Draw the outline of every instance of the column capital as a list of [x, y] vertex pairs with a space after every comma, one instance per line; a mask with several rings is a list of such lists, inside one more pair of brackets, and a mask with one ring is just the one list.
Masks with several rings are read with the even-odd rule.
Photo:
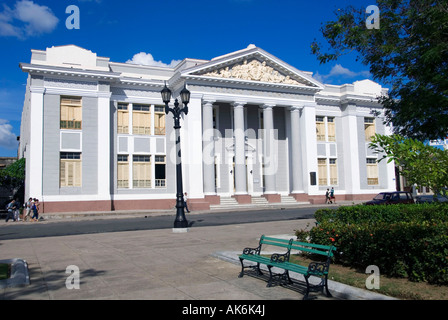
[[209, 106], [213, 105], [216, 101], [216, 99], [210, 98], [203, 98], [202, 100], [202, 104], [208, 106]]
[[235, 108], [239, 108], [240, 107], [242, 108], [248, 103], [244, 101], [235, 101], [230, 104]]
[[263, 109], [271, 109], [277, 105], [273, 103], [264, 103], [266, 104], [262, 104], [260, 107]]
[[290, 111], [293, 112], [301, 111], [304, 107], [303, 105], [293, 105], [289, 107]]
[[46, 90], [46, 88], [42, 86], [30, 86], [30, 92], [35, 93], [37, 93], [44, 94]]

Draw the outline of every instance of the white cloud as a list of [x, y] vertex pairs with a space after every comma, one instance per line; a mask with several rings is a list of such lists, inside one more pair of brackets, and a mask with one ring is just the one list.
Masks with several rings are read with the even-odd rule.
[[162, 61], [155, 61], [151, 53], [140, 52], [140, 53], [134, 55], [132, 59], [126, 61], [126, 63], [144, 65], [152, 66], [167, 67], [175, 67], [182, 60], [172, 60], [170, 64], [163, 63]]
[[0, 36], [10, 36], [22, 39], [32, 36], [39, 35], [45, 33], [49, 33], [53, 31], [60, 20], [55, 16], [49, 7], [36, 4], [32, 1], [26, 0], [21, 0], [16, 2], [13, 9], [3, 4], [4, 11], [0, 13]]
[[335, 64], [331, 69], [329, 73], [325, 75], [322, 75], [317, 72], [313, 75], [313, 78], [321, 82], [323, 82], [331, 80], [335, 78], [351, 78], [362, 77], [369, 78], [370, 76], [370, 72], [368, 71], [364, 71], [356, 72], [352, 71], [349, 69], [344, 67], [340, 64]]
[[7, 120], [1, 119], [0, 120], [0, 147], [2, 147], [8, 149], [16, 149], [18, 145], [17, 138], [17, 137], [12, 131], [13, 127], [9, 124]]

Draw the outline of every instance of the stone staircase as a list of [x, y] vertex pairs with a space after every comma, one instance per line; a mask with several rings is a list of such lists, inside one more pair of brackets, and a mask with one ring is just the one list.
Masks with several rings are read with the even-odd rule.
[[220, 204], [218, 205], [210, 205], [210, 209], [213, 210], [232, 209], [234, 209], [238, 207], [239, 205], [235, 198], [231, 197], [221, 197], [220, 200]]
[[297, 202], [295, 198], [291, 196], [287, 196], [283, 195], [281, 197], [281, 203], [287, 205], [296, 205], [300, 202]]
[[210, 210], [220, 210], [235, 209], [245, 207], [247, 208], [250, 207], [254, 208], [259, 207], [266, 207], [287, 206], [291, 206], [301, 204], [309, 204], [309, 202], [297, 202], [294, 198], [290, 196], [286, 196], [282, 195], [280, 203], [269, 203], [265, 197], [261, 196], [256, 197], [252, 197], [251, 204], [240, 204], [232, 197], [220, 197], [220, 205], [210, 205]]
[[268, 205], [269, 203], [265, 197], [259, 196], [261, 197], [252, 197], [252, 204], [255, 205]]

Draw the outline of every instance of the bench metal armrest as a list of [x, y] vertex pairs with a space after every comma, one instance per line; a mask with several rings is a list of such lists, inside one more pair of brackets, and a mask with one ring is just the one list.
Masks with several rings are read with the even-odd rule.
[[246, 248], [243, 250], [243, 254], [246, 255], [259, 255], [261, 250], [261, 246], [260, 246], [256, 248]]
[[273, 262], [277, 263], [280, 262], [288, 262], [289, 260], [289, 252], [282, 254], [276, 253], [272, 254], [271, 257], [270, 261]]
[[323, 262], [311, 262], [308, 267], [308, 272], [309, 274], [318, 275], [323, 275], [327, 273], [328, 273], [329, 267], [329, 263], [327, 262], [321, 263]]

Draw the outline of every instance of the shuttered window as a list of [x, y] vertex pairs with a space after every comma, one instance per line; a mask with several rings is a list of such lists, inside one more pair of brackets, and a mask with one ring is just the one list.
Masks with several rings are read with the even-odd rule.
[[61, 97], [60, 104], [60, 129], [74, 129], [78, 130], [82, 129], [82, 99], [78, 97]]
[[122, 134], [128, 134], [129, 132], [129, 116], [128, 105], [126, 104], [118, 104], [117, 117], [117, 133]]
[[330, 185], [337, 185], [338, 183], [337, 163], [337, 159], [329, 159], [330, 173]]
[[335, 126], [334, 118], [332, 117], [327, 117], [327, 121], [328, 137], [328, 141], [336, 141]]
[[327, 141], [332, 142], [336, 141], [336, 137], [335, 118], [333, 117], [320, 116], [316, 116], [316, 127], [317, 141]]
[[318, 171], [319, 185], [327, 185], [327, 168], [326, 159], [318, 159]]
[[377, 185], [379, 184], [378, 173], [378, 167], [376, 159], [372, 158], [368, 158], [366, 159], [367, 169], [367, 181], [368, 185]]
[[154, 126], [155, 126], [154, 130], [154, 134], [157, 135], [165, 135], [165, 107], [163, 106], [155, 106], [154, 109]]
[[82, 183], [82, 168], [81, 153], [61, 152], [60, 157], [60, 187], [81, 187]]
[[316, 119], [316, 127], [317, 141], [325, 141], [325, 126], [324, 117], [320, 116], [317, 116]]
[[150, 135], [151, 133], [150, 129], [151, 125], [151, 119], [150, 106], [146, 105], [134, 104], [133, 107], [133, 116], [132, 114], [133, 120], [132, 118], [133, 126], [133, 134], [144, 135]]
[[375, 123], [374, 118], [364, 118], [365, 139], [367, 141], [371, 141], [373, 137], [375, 134]]
[[151, 188], [151, 167], [150, 156], [134, 155], [133, 158], [133, 188]]
[[117, 176], [117, 187], [120, 188], [129, 188], [129, 166], [128, 155], [118, 155]]

